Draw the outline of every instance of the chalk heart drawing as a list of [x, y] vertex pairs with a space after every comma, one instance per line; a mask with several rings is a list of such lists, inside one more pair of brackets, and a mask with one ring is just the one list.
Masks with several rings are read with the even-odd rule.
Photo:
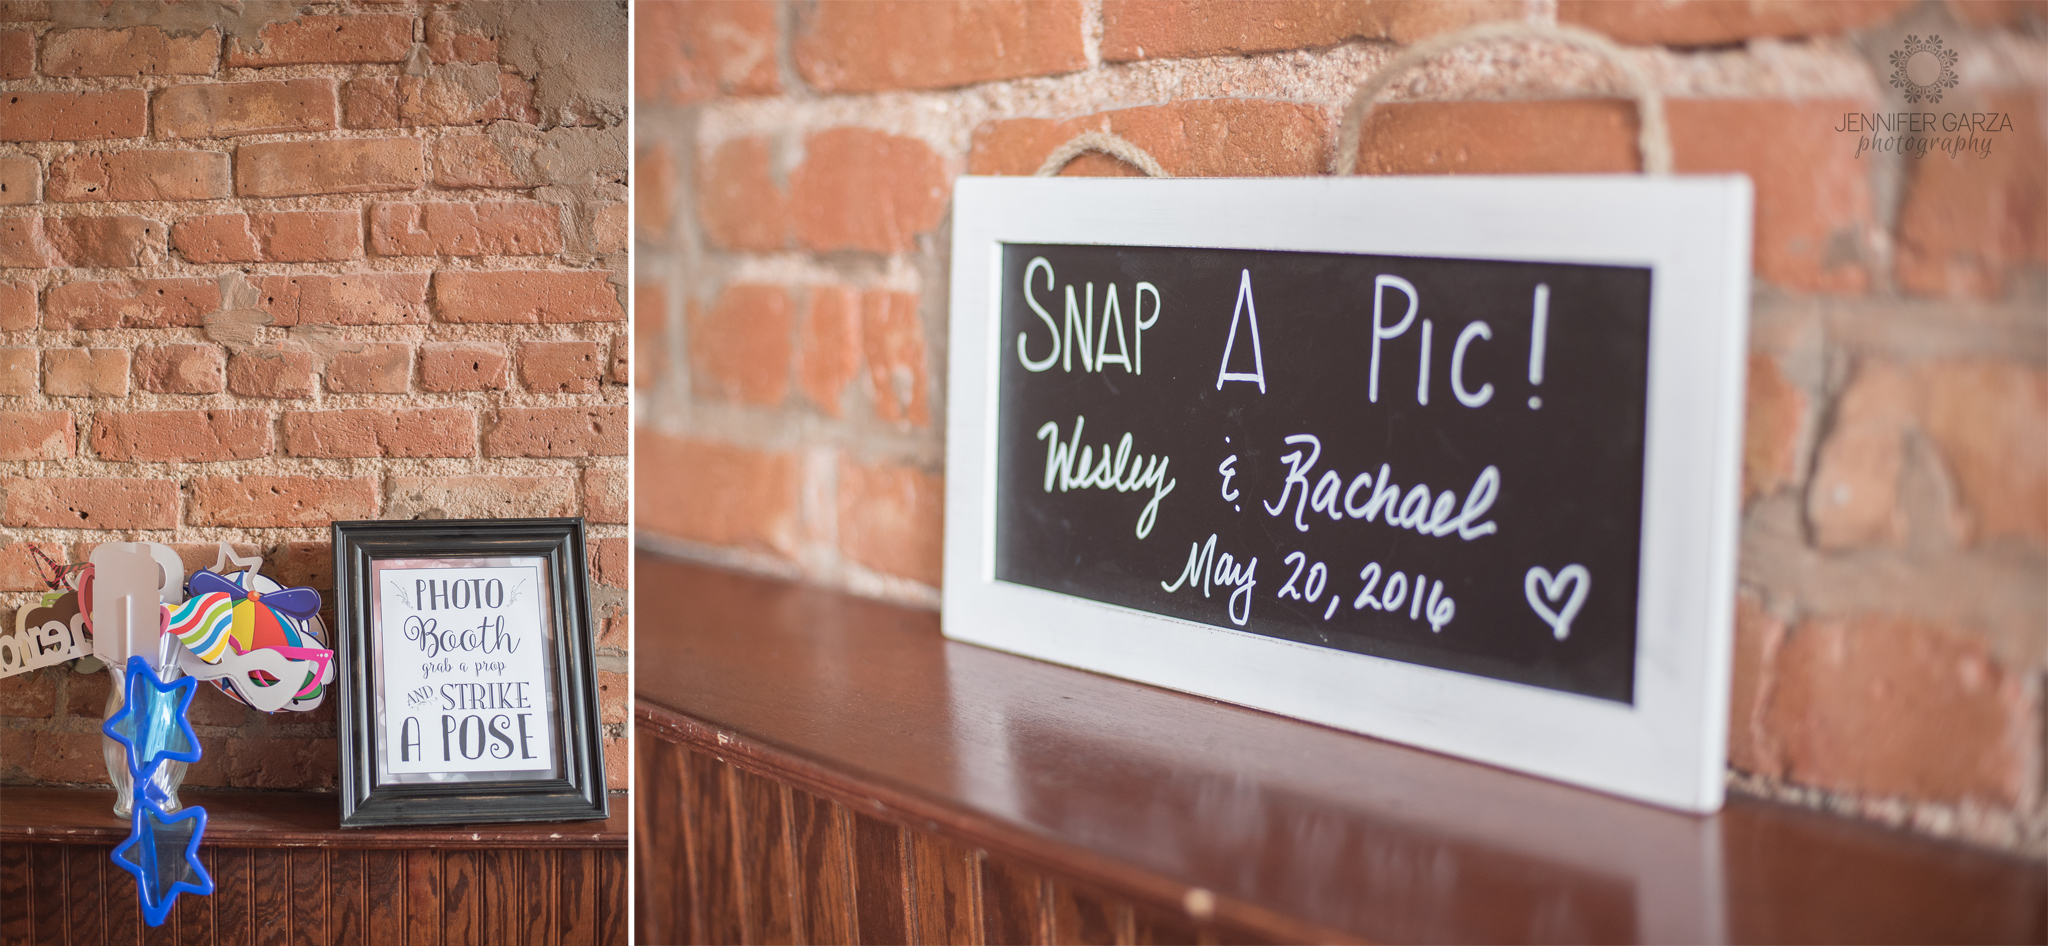
[[[1583, 565], [1572, 564], [1563, 568], [1555, 575], [1540, 566], [1530, 568], [1525, 577], [1525, 594], [1529, 603], [1541, 618], [1553, 628], [1556, 639], [1562, 641], [1569, 636], [1571, 623], [1582, 608], [1590, 588], [1590, 573]], [[1563, 607], [1552, 607], [1561, 599]]]

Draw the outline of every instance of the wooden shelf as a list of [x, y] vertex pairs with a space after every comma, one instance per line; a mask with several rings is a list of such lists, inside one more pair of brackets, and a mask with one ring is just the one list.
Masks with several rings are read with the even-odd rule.
[[[2040, 864], [1749, 798], [1733, 798], [1718, 816], [1694, 817], [1250, 710], [943, 640], [936, 614], [640, 555], [635, 589], [642, 883], [697, 884], [668, 902], [707, 911], [703, 874], [649, 868], [650, 825], [688, 818], [646, 809], [650, 738], [852, 810], [1124, 898], [1181, 909], [1204, 937], [1426, 941], [1915, 941], [2042, 942], [2048, 939], [2048, 873]], [[994, 931], [995, 905], [974, 908]]]

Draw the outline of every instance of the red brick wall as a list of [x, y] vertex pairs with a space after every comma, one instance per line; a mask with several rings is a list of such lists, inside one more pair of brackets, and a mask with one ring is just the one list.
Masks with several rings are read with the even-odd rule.
[[[611, 784], [625, 786], [626, 310], [626, 17], [621, 3], [561, 3], [524, 11], [430, 1], [262, 5], [42, 3], [0, 2], [0, 306], [0, 618], [7, 624], [40, 587], [28, 548], [81, 561], [96, 542], [146, 540], [175, 544], [191, 569], [212, 564], [217, 541], [265, 556], [265, 574], [332, 592], [328, 522], [348, 518], [584, 516], [589, 522]], [[108, 678], [58, 667], [0, 681], [0, 780], [8, 784], [105, 783], [98, 731]], [[208, 691], [191, 710], [205, 749], [187, 785], [331, 789], [337, 770], [335, 699], [314, 713], [265, 716]]]
[[[1575, 24], [1609, 34], [1667, 96], [1679, 170], [1749, 173], [1758, 193], [1749, 432], [1730, 772], [1737, 790], [1776, 795], [2002, 847], [2048, 853], [2042, 694], [2048, 657], [2048, 341], [2048, 149], [2043, 146], [2048, 10], [2042, 3], [1372, 2], [1182, 2], [1175, 0], [823, 4], [732, 1], [643, 4], [638, 13], [637, 382], [641, 543], [661, 550], [931, 604], [940, 578], [948, 210], [958, 174], [1026, 174], [1078, 130], [1107, 128], [1137, 142], [1177, 175], [1318, 175], [1330, 166], [1348, 93], [1409, 42], [1486, 19]], [[1612, 69], [1583, 54], [1534, 42], [1465, 48], [1395, 82], [1364, 132], [1360, 166], [1371, 174], [1626, 171], [1635, 168], [1635, 118]], [[1844, 111], [1902, 111], [1887, 56], [1906, 34], [1938, 34], [1961, 55], [1963, 81], [1936, 110], [2010, 112], [1988, 158], [1856, 156], [1854, 136], [1835, 132]], [[1067, 174], [1135, 173], [1104, 156], [1086, 155]]]

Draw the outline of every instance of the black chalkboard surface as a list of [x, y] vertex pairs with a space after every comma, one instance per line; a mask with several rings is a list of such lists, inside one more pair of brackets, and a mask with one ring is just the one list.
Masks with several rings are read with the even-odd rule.
[[1634, 701], [1639, 548], [1641, 544], [1651, 270], [1634, 267], [1271, 251], [1005, 243], [1001, 256], [994, 578], [1225, 628], [1628, 703]]

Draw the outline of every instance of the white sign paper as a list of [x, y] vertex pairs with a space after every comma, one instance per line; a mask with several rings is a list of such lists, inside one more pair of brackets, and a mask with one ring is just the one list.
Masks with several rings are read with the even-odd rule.
[[391, 774], [498, 772], [548, 769], [553, 765], [552, 716], [548, 708], [547, 645], [541, 568], [537, 565], [378, 570], [378, 647], [382, 660], [384, 769]]

